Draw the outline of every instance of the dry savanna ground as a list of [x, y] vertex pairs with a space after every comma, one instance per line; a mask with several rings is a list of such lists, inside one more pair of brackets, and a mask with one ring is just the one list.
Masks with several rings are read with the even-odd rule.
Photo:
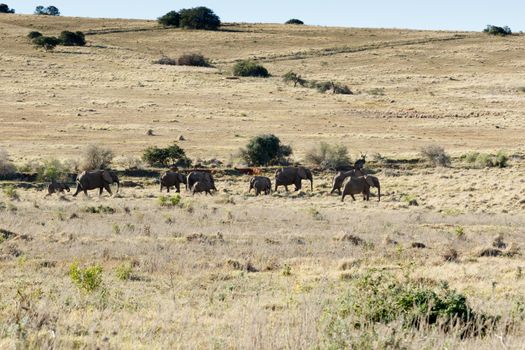
[[[329, 194], [332, 172], [314, 172], [314, 192], [305, 186], [299, 193], [278, 192], [260, 198], [248, 193], [247, 176], [216, 174], [219, 191], [213, 197], [183, 193], [163, 202], [154, 178], [123, 177], [142, 186], [122, 188], [120, 194], [72, 198], [70, 194], [46, 198], [37, 183], [0, 183], [0, 290], [0, 348], [169, 348], [228, 349], [421, 348], [515, 349], [525, 342], [525, 306], [522, 250], [525, 224], [524, 130], [525, 36], [490, 37], [480, 33], [338, 28], [249, 24], [231, 24], [216, 32], [163, 29], [151, 21], [0, 15], [0, 145], [20, 167], [33, 160], [77, 159], [85, 146], [94, 143], [111, 148], [117, 156], [139, 156], [147, 146], [166, 146], [183, 134], [180, 144], [192, 159], [235, 161], [232, 155], [254, 135], [273, 132], [293, 147], [295, 161], [303, 161], [306, 150], [322, 141], [346, 145], [354, 157], [366, 152], [382, 184], [382, 198], [342, 202]], [[371, 275], [434, 286], [444, 283], [463, 295], [476, 313], [499, 317], [497, 324], [484, 332], [466, 335], [461, 330], [402, 322], [402, 318], [374, 323], [360, 309], [374, 309], [373, 299], [352, 299]], [[55, 35], [64, 29], [86, 32], [87, 47], [58, 47], [53, 53], [36, 50], [25, 37], [32, 29]], [[309, 79], [332, 80], [349, 85], [354, 95], [332, 95], [285, 84], [280, 77], [291, 69]], [[421, 147], [433, 143], [442, 145], [453, 156], [452, 167], [436, 168], [403, 160], [416, 158]], [[270, 70], [272, 78], [228, 80], [234, 61], [254, 57]], [[493, 153], [502, 150], [510, 157], [507, 168], [474, 168], [458, 158], [469, 151]], [[173, 57], [189, 52], [200, 52], [213, 61], [213, 69], [151, 64], [162, 55]], [[93, 267], [91, 276], [75, 284], [74, 265]], [[393, 165], [383, 158], [398, 160]]]

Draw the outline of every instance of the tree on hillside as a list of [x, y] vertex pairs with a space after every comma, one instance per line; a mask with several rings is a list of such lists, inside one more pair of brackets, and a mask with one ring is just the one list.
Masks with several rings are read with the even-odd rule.
[[301, 20], [293, 18], [294, 19], [291, 19], [285, 22], [285, 24], [300, 25], [304, 25], [304, 22]]
[[219, 28], [221, 24], [220, 18], [210, 9], [206, 7], [194, 7], [196, 8], [185, 9], [179, 10], [180, 20], [180, 27], [190, 29], [194, 29], [215, 30]]
[[40, 5], [35, 8], [35, 10], [34, 14], [39, 15], [58, 16], [60, 15], [60, 12], [58, 8], [54, 6], [50, 6], [46, 7]]
[[288, 145], [283, 145], [278, 137], [272, 134], [268, 134], [264, 135], [259, 135], [252, 138], [246, 146], [246, 147], [240, 150], [240, 156], [247, 164], [256, 166], [285, 164], [287, 163], [287, 159], [292, 153], [292, 148]]
[[170, 11], [163, 16], [158, 18], [158, 23], [162, 25], [167, 26], [178, 27], [180, 23], [180, 16], [178, 12], [174, 11]]
[[0, 13], [15, 13], [15, 11], [14, 9], [10, 9], [8, 5], [3, 3], [1, 3], [0, 6]]
[[44, 48], [47, 51], [52, 51], [55, 47], [61, 43], [61, 40], [55, 37], [39, 36], [41, 37], [36, 37], [33, 41], [33, 42], [35, 46]]
[[59, 38], [61, 42], [62, 45], [67, 46], [83, 46], [86, 44], [85, 37], [84, 33], [83, 33], [79, 31], [75, 32], [67, 31], [62, 31]]

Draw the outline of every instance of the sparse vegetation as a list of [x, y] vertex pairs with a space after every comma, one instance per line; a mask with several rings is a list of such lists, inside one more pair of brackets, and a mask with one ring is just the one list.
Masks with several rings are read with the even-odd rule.
[[210, 9], [206, 7], [198, 7], [186, 9], [182, 9], [179, 11], [180, 19], [180, 27], [187, 29], [215, 30], [219, 28], [221, 24], [220, 18]]
[[3, 187], [2, 191], [4, 195], [8, 198], [12, 200], [19, 200], [20, 198], [18, 193], [16, 189], [13, 185], [9, 185], [4, 187]]
[[155, 64], [166, 65], [177, 65], [177, 59], [164, 56], [159, 59], [154, 61], [153, 63]]
[[190, 54], [185, 54], [181, 55], [178, 59], [178, 65], [189, 66], [205, 67], [209, 67], [211, 66], [209, 60], [202, 55], [201, 54], [193, 53], [188, 53]]
[[291, 19], [287, 21], [286, 20], [285, 24], [292, 25], [304, 25], [304, 22], [298, 19]]
[[249, 60], [246, 60], [238, 62], [234, 65], [233, 72], [233, 76], [250, 77], [260, 77], [264, 78], [269, 77], [269, 73], [267, 69], [263, 66], [253, 61]]
[[429, 161], [432, 165], [446, 167], [450, 166], [451, 162], [450, 156], [445, 152], [444, 148], [438, 145], [434, 144], [433, 145], [429, 145], [421, 148], [420, 153], [423, 158]]
[[80, 31], [75, 32], [67, 31], [62, 31], [59, 37], [60, 41], [60, 44], [66, 46], [85, 46], [86, 42], [84, 33]]
[[294, 84], [294, 88], [295, 87], [298, 85], [302, 86], [306, 85], [307, 81], [308, 80], [303, 79], [301, 76], [296, 73], [292, 72], [294, 71], [290, 71], [283, 76], [283, 81], [287, 83], [291, 82], [292, 83]]
[[288, 163], [287, 159], [292, 153], [292, 147], [287, 145], [282, 145], [280, 139], [276, 136], [272, 134], [268, 134], [266, 135], [260, 135], [251, 139], [244, 149], [240, 149], [241, 157], [247, 164], [256, 166], [265, 165], [273, 165], [284, 164]]
[[76, 261], [70, 265], [69, 272], [69, 276], [72, 282], [80, 289], [86, 292], [92, 292], [100, 288], [102, 284], [102, 280], [103, 270], [101, 266], [97, 264], [89, 266], [83, 268], [78, 265], [80, 264]]
[[142, 159], [147, 163], [152, 166], [162, 167], [175, 166], [187, 167], [191, 166], [192, 161], [187, 157], [184, 150], [179, 146], [175, 142], [173, 144], [165, 148], [154, 147], [150, 147], [144, 150]]
[[512, 33], [511, 29], [507, 26], [502, 27], [491, 25], [487, 25], [487, 26], [483, 31], [483, 32], [491, 35], [502, 36], [512, 35]]
[[163, 207], [173, 207], [180, 206], [182, 197], [178, 194], [177, 194], [173, 196], [165, 196], [163, 195], [159, 196], [158, 201], [160, 206]]
[[473, 167], [478, 168], [482, 168], [489, 167], [487, 168], [495, 167], [504, 168], [508, 166], [508, 162], [509, 158], [504, 151], [499, 151], [495, 154], [492, 154], [476, 152], [471, 152], [464, 154], [461, 158], [468, 164]]
[[133, 275], [133, 269], [130, 263], [123, 263], [119, 265], [118, 265], [115, 270], [115, 275], [118, 279], [122, 281], [126, 281], [131, 279]]
[[349, 95], [353, 94], [349, 87], [343, 84], [331, 81], [325, 81], [307, 80], [302, 78], [302, 76], [292, 71], [290, 71], [283, 76], [283, 81], [287, 83], [293, 83], [295, 88], [298, 85], [307, 87], [315, 89], [320, 92], [323, 93], [330, 91], [334, 94], [345, 94]]
[[44, 36], [40, 36], [33, 39], [33, 44], [37, 47], [45, 48], [43, 49], [46, 51], [50, 51], [54, 50], [56, 46], [58, 46], [61, 42], [59, 38], [53, 37]]
[[83, 154], [82, 160], [80, 166], [82, 170], [87, 170], [108, 169], [110, 166], [114, 157], [113, 152], [111, 149], [100, 146], [94, 145], [93, 144], [87, 146]]
[[351, 165], [351, 161], [348, 152], [347, 147], [343, 145], [338, 144], [332, 145], [325, 142], [320, 142], [318, 145], [312, 148], [306, 153], [305, 160], [309, 163], [323, 169], [339, 169]]

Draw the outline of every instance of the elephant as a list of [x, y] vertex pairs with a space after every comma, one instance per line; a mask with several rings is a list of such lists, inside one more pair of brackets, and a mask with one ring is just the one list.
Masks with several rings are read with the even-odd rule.
[[187, 179], [187, 187], [191, 189], [193, 189], [194, 184], [197, 182], [208, 182], [210, 185], [210, 189], [217, 191], [212, 174], [207, 172], [199, 171], [195, 171], [190, 173]]
[[192, 196], [196, 193], [206, 192], [204, 193], [207, 195], [213, 195], [211, 191], [212, 188], [210, 182], [206, 181], [201, 181], [203, 182], [198, 181], [194, 183], [191, 189], [192, 195]]
[[271, 192], [271, 188], [272, 186], [270, 178], [263, 176], [255, 176], [250, 179], [250, 184], [249, 193], [253, 187], [254, 188], [257, 196], [262, 192], [266, 195], [269, 195]]
[[341, 201], [344, 202], [345, 195], [351, 195], [352, 199], [355, 200], [354, 195], [362, 193], [365, 200], [369, 200], [370, 191], [370, 187], [378, 187], [378, 201], [380, 201], [380, 184], [378, 178], [374, 176], [360, 176], [358, 177], [350, 177], [345, 180], [344, 184], [344, 188], [342, 193], [342, 197]]
[[341, 196], [341, 188], [343, 185], [344, 180], [349, 177], [356, 177], [363, 176], [364, 174], [362, 170], [358, 168], [347, 171], [343, 171], [339, 172], [334, 176], [333, 181], [332, 189], [330, 193], [331, 194], [333, 194], [336, 190]]
[[188, 189], [187, 184], [187, 178], [185, 174], [169, 171], [164, 173], [163, 173], [160, 178], [160, 191], [162, 192], [163, 187], [167, 187], [167, 192], [169, 193], [171, 187], [175, 186], [177, 194], [178, 193], [180, 193], [180, 185], [181, 183], [185, 185], [187, 190]]
[[45, 197], [51, 196], [52, 194], [57, 193], [57, 192], [62, 194], [65, 191], [70, 192], [70, 187], [65, 183], [58, 183], [54, 181], [53, 181], [48, 185], [48, 189], [47, 187], [48, 192]]
[[309, 180], [311, 183], [311, 189], [313, 192], [313, 177], [311, 171], [307, 168], [301, 166], [299, 167], [289, 167], [278, 169], [275, 174], [275, 191], [277, 191], [279, 185], [285, 186], [286, 191], [288, 191], [288, 185], [295, 184], [295, 191], [300, 190], [302, 186], [301, 181], [304, 180]]
[[79, 174], [76, 181], [77, 185], [76, 191], [73, 195], [75, 198], [82, 190], [87, 197], [87, 191], [99, 188], [99, 195], [101, 195], [104, 188], [111, 195], [113, 195], [109, 184], [116, 183], [117, 185], [117, 193], [118, 193], [120, 185], [118, 177], [116, 173], [112, 171], [104, 170], [94, 170], [92, 171], [85, 171]]

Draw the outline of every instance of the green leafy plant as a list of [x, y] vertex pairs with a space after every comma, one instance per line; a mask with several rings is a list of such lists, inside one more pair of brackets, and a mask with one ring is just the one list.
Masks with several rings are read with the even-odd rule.
[[133, 269], [130, 263], [124, 263], [119, 265], [118, 265], [115, 270], [115, 274], [118, 279], [122, 281], [130, 280], [132, 278], [133, 274]]
[[238, 62], [234, 65], [233, 70], [233, 76], [250, 77], [262, 77], [264, 78], [269, 77], [269, 73], [267, 69], [263, 66], [251, 60], [245, 60]]
[[210, 9], [206, 7], [201, 6], [187, 9], [182, 9], [179, 11], [180, 19], [180, 27], [188, 29], [216, 30], [220, 27], [221, 23], [220, 18]]
[[187, 167], [191, 166], [191, 161], [186, 155], [184, 150], [179, 146], [175, 142], [173, 144], [165, 148], [151, 147], [147, 148], [143, 153], [142, 159], [146, 162], [152, 166], [162, 167], [166, 167], [170, 165], [180, 166]]
[[176, 11], [171, 11], [157, 19], [158, 23], [164, 26], [169, 27], [178, 27], [180, 23], [180, 14]]
[[292, 147], [287, 145], [282, 145], [280, 139], [276, 136], [272, 134], [267, 134], [265, 135], [259, 135], [251, 139], [248, 143], [245, 148], [240, 150], [241, 157], [247, 164], [256, 166], [267, 165], [287, 164], [287, 159], [292, 153]]
[[173, 196], [165, 196], [163, 195], [159, 196], [158, 201], [160, 206], [165, 207], [169, 207], [180, 206], [182, 205], [181, 200], [181, 195], [177, 194]]
[[102, 279], [103, 270], [100, 265], [96, 265], [88, 266], [84, 268], [80, 267], [77, 261], [76, 261], [70, 265], [69, 274], [71, 280], [78, 288], [87, 292], [92, 292], [99, 288], [102, 284], [103, 280]]

